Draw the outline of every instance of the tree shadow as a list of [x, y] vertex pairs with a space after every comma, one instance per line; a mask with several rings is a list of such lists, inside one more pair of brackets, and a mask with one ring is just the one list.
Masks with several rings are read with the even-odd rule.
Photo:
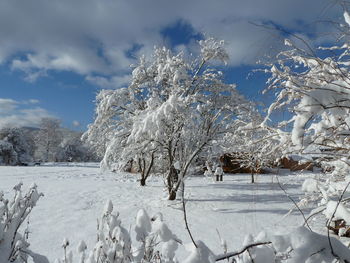
[[258, 213], [269, 213], [283, 215], [287, 214], [290, 211], [287, 209], [279, 209], [275, 208], [277, 209], [239, 209], [241, 210], [233, 209], [219, 209], [215, 210], [216, 212], [223, 213], [237, 213], [241, 214]]
[[[223, 196], [219, 197], [207, 198], [209, 197], [199, 198], [190, 198], [186, 199], [187, 201], [202, 202], [219, 202], [246, 203], [252, 203], [250, 202], [259, 203], [285, 203], [290, 201], [286, 195], [281, 191], [283, 193], [279, 194], [265, 194], [265, 193], [254, 195], [248, 194], [244, 194], [240, 193], [236, 195]], [[298, 195], [293, 196], [291, 195], [293, 199], [297, 200]]]

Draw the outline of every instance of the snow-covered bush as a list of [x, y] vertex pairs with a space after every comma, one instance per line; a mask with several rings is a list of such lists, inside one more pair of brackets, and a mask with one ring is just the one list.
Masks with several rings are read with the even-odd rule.
[[340, 262], [350, 262], [350, 250], [339, 240], [333, 237], [328, 238], [328, 236], [315, 233], [304, 227], [299, 227], [289, 234], [288, 235], [272, 236], [271, 239], [273, 247], [276, 252], [276, 257], [289, 263], [295, 263], [306, 262], [310, 263], [329, 262], [336, 262], [337, 259]]
[[[139, 244], [133, 248], [130, 234], [128, 230], [123, 227], [118, 212], [114, 213], [112, 201], [108, 201], [105, 206], [102, 216], [98, 223], [97, 235], [98, 239], [93, 249], [88, 252], [85, 242], [80, 242], [77, 251], [79, 255], [79, 262], [83, 262], [94, 263], [98, 262], [105, 263], [137, 262], [142, 263], [154, 263], [159, 262], [172, 263], [177, 262], [175, 256], [175, 252], [181, 242], [171, 231], [164, 222], [162, 214], [158, 213], [154, 217], [150, 218], [145, 210], [140, 209], [136, 217], [136, 224], [134, 230], [136, 234], [136, 240]], [[64, 258], [58, 261], [64, 263], [70, 263], [74, 262], [73, 252], [68, 250], [69, 243], [66, 238], [63, 243], [64, 253]]]
[[[142, 209], [137, 213], [134, 231], [137, 244], [133, 245], [130, 231], [122, 226], [118, 213], [114, 211], [112, 202], [108, 201], [98, 222], [97, 241], [93, 249], [88, 249], [84, 240], [79, 243], [76, 254], [70, 250], [68, 239], [64, 239], [62, 246], [64, 250], [64, 257], [57, 262], [68, 263], [78, 262], [83, 263], [119, 263], [123, 262], [146, 263], [174, 263], [179, 262], [176, 255], [178, 247], [183, 244], [166, 224], [161, 213], [149, 217], [146, 211]], [[269, 263], [286, 262], [290, 263], [309, 262], [332, 262], [336, 260], [343, 262], [350, 262], [350, 250], [336, 238], [318, 234], [305, 227], [300, 227], [289, 233], [278, 235], [269, 235], [261, 233], [255, 237], [248, 235], [243, 243], [243, 248], [233, 252], [227, 252], [221, 255], [215, 255], [203, 242], [199, 240], [185, 246], [190, 254], [181, 261], [185, 263], [212, 263], [228, 259], [238, 263]], [[48, 263], [47, 258], [29, 250], [28, 231], [22, 227], [24, 222], [42, 194], [37, 191], [37, 186], [33, 184], [23, 196], [21, 183], [14, 187], [15, 197], [10, 201], [4, 198], [4, 194], [0, 192], [0, 263], [32, 261], [36, 263]], [[338, 205], [334, 202], [329, 202], [325, 214], [330, 218], [350, 220], [350, 213], [342, 204]], [[18, 233], [24, 229], [24, 234]], [[335, 212], [335, 208], [340, 209]]]
[[[137, 245], [132, 245], [131, 238], [132, 234], [122, 226], [118, 213], [114, 213], [112, 201], [107, 201], [102, 216], [98, 223], [97, 235], [98, 239], [94, 247], [90, 251], [82, 240], [77, 247], [77, 255], [74, 255], [73, 251], [69, 251], [69, 242], [66, 238], [63, 242], [64, 254], [63, 259], [58, 261], [64, 263], [83, 262], [92, 263], [119, 263], [123, 262], [148, 263], [174, 263], [179, 262], [176, 257], [178, 247], [183, 244], [163, 220], [163, 215], [159, 213], [150, 218], [145, 210], [141, 209], [137, 214], [134, 228]], [[299, 227], [288, 233], [280, 235], [261, 233], [255, 237], [247, 235], [240, 249], [234, 252], [226, 252], [220, 255], [216, 255], [207, 247], [203, 241], [198, 240], [194, 243], [186, 244], [185, 248], [190, 253], [180, 262], [187, 263], [211, 263], [229, 259], [238, 263], [275, 263], [280, 262], [297, 263], [306, 262], [310, 263], [323, 262], [332, 262], [337, 259], [341, 262], [350, 262], [350, 250], [338, 239], [315, 233], [305, 227]], [[344, 210], [339, 210], [337, 217], [345, 214]], [[334, 208], [333, 203], [329, 209]], [[345, 216], [350, 215], [347, 211]]]
[[23, 234], [19, 232], [23, 230], [25, 221], [32, 210], [35, 206], [42, 194], [38, 192], [36, 184], [33, 184], [26, 193], [22, 193], [22, 182], [13, 188], [15, 194], [13, 198], [9, 200], [5, 198], [4, 193], [0, 192], [0, 263], [15, 262], [27, 262], [31, 258], [34, 262], [41, 263], [49, 262], [45, 257], [33, 252], [29, 249], [28, 235], [29, 233], [25, 229]]
[[125, 228], [121, 226], [121, 222], [118, 217], [120, 213], [113, 214], [113, 205], [110, 200], [106, 205], [102, 216], [98, 223], [98, 230], [97, 234], [98, 238], [97, 242], [93, 250], [89, 255], [88, 262], [132, 262], [133, 258], [131, 250], [131, 239], [129, 233]]
[[300, 263], [305, 262], [309, 263], [332, 262], [350, 262], [350, 249], [347, 247], [340, 241], [334, 237], [330, 237], [313, 232], [305, 227], [298, 227], [291, 232], [280, 235], [267, 235], [266, 233], [262, 232], [255, 237], [255, 238], [250, 235], [247, 235], [242, 248], [234, 252], [231, 252], [216, 256], [214, 261], [210, 261], [208, 262], [222, 261], [228, 259], [234, 259], [228, 262], [246, 263], [280, 263], [284, 262], [289, 263]]

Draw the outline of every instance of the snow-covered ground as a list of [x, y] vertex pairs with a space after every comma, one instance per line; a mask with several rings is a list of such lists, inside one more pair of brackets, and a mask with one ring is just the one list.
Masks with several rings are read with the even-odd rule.
[[[190, 242], [184, 223], [180, 201], [169, 201], [165, 200], [163, 191], [164, 185], [162, 178], [150, 178], [146, 187], [140, 187], [136, 175], [128, 174], [102, 173], [96, 164], [54, 164], [36, 167], [0, 167], [0, 191], [4, 191], [6, 197], [10, 197], [13, 186], [20, 181], [24, 183], [24, 188], [29, 187], [32, 182], [36, 183], [45, 196], [40, 200], [30, 216], [30, 241], [32, 250], [47, 256], [50, 261], [62, 257], [63, 253], [61, 246], [63, 238], [67, 237], [70, 241], [73, 250], [80, 240], [85, 240], [90, 249], [96, 241], [96, 219], [100, 217], [105, 202], [109, 199], [113, 202], [115, 209], [120, 212], [122, 223], [127, 229], [134, 227], [137, 211], [141, 208], [145, 208], [151, 216], [159, 211], [164, 214], [165, 221], [173, 232], [185, 243]], [[224, 182], [214, 182], [207, 178], [201, 177], [190, 177], [186, 182], [187, 214], [190, 227], [195, 238], [204, 241], [213, 252], [218, 254], [223, 253], [217, 232], [227, 241], [229, 250], [234, 250], [241, 247], [243, 239], [247, 233], [256, 234], [263, 230], [272, 233], [281, 232], [285, 233], [304, 222], [301, 216], [296, 210], [285, 218], [285, 214], [294, 206], [281, 190], [271, 175], [258, 175], [256, 184], [250, 184], [250, 175], [224, 175]], [[278, 177], [281, 183], [290, 196], [297, 200], [301, 193], [301, 185], [304, 178], [295, 174], [285, 174]], [[185, 254], [184, 249], [179, 248], [180, 256]]]

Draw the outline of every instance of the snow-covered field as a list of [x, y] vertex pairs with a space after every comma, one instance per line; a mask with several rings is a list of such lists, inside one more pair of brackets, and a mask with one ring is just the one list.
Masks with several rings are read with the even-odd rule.
[[[159, 211], [164, 214], [165, 221], [173, 232], [185, 243], [190, 242], [184, 223], [180, 201], [168, 201], [164, 199], [163, 178], [150, 178], [146, 187], [140, 187], [136, 175], [128, 174], [102, 173], [96, 164], [55, 164], [37, 167], [0, 167], [0, 191], [4, 191], [6, 197], [10, 197], [13, 186], [19, 182], [23, 182], [26, 189], [33, 181], [38, 185], [39, 189], [45, 196], [40, 200], [30, 216], [30, 241], [32, 250], [47, 256], [51, 262], [62, 257], [63, 251], [61, 246], [63, 238], [67, 237], [70, 241], [73, 250], [80, 240], [85, 240], [90, 249], [96, 241], [96, 220], [100, 215], [105, 203], [109, 199], [113, 202], [115, 209], [120, 212], [120, 217], [125, 228], [134, 228], [136, 213], [141, 208], [145, 208], [151, 216]], [[285, 233], [304, 222], [301, 216], [296, 210], [285, 218], [285, 214], [294, 206], [281, 190], [272, 175], [258, 175], [256, 184], [250, 184], [250, 175], [225, 175], [224, 182], [212, 182], [209, 178], [199, 177], [190, 177], [186, 182], [187, 213], [190, 227], [195, 238], [204, 241], [213, 252], [218, 254], [223, 253], [217, 232], [227, 241], [229, 250], [234, 250], [241, 247], [243, 239], [247, 233], [256, 234], [263, 230], [272, 233], [281, 232]], [[304, 178], [297, 174], [284, 174], [278, 178], [289, 195], [297, 200], [301, 194], [301, 184]], [[179, 248], [180, 256], [185, 254], [184, 248]]]

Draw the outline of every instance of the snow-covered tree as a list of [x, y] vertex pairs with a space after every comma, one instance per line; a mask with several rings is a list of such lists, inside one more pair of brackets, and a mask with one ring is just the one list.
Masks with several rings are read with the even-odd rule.
[[114, 90], [101, 90], [97, 96], [96, 115], [94, 123], [90, 125], [88, 131], [83, 135], [83, 139], [97, 150], [99, 155], [104, 155], [103, 159], [100, 166], [105, 169], [118, 170], [123, 170], [131, 164], [136, 165], [136, 168], [141, 172], [141, 177], [140, 181], [141, 185], [145, 185], [147, 177], [150, 175], [155, 159], [159, 160], [159, 156], [154, 154], [157, 149], [157, 145], [153, 142], [146, 139], [140, 141], [140, 143], [132, 143], [127, 141], [131, 133], [133, 122], [137, 115], [141, 112], [146, 109], [146, 101], [142, 95], [139, 95], [139, 90], [131, 87], [127, 89], [125, 88]]
[[81, 133], [73, 131], [66, 129], [62, 129], [62, 141], [59, 146], [59, 149], [56, 155], [56, 160], [63, 162], [79, 162], [94, 161], [98, 160], [97, 156], [91, 146], [85, 144], [81, 139]]
[[[339, 197], [346, 186], [350, 170], [350, 62], [350, 47], [347, 36], [343, 36], [342, 42], [337, 42], [335, 46], [321, 47], [314, 51], [309, 47], [304, 50], [288, 39], [284, 41], [288, 49], [280, 53], [275, 64], [269, 66], [267, 70], [271, 75], [268, 89], [273, 91], [277, 96], [269, 108], [265, 123], [275, 109], [288, 108], [290, 118], [279, 123], [280, 130], [286, 127], [281, 143], [285, 145], [285, 152], [306, 155], [316, 158], [318, 162], [332, 171], [331, 176], [329, 174], [307, 181], [303, 187], [307, 193], [306, 198], [299, 205], [306, 204], [311, 200], [316, 201], [318, 205], [326, 204], [333, 198]], [[350, 26], [350, 15], [344, 11], [344, 18], [346, 23], [340, 26], [345, 32], [349, 32]], [[317, 191], [318, 197], [314, 197]]]
[[262, 172], [265, 169], [267, 169], [276, 165], [276, 161], [281, 157], [281, 145], [279, 141], [280, 137], [276, 130], [270, 127], [260, 127], [257, 121], [260, 119], [256, 119], [251, 122], [238, 128], [235, 133], [228, 134], [225, 138], [229, 147], [226, 147], [226, 152], [231, 154], [232, 161], [236, 162], [240, 167], [249, 170], [251, 174], [251, 183], [255, 183], [255, 174]]
[[[290, 40], [286, 38], [285, 43], [289, 49], [280, 53], [277, 58], [277, 63], [270, 66], [268, 70], [271, 74], [268, 89], [276, 92], [276, 98], [269, 108], [265, 124], [274, 110], [286, 107], [290, 113], [290, 119], [279, 123], [280, 127], [291, 125], [291, 133], [285, 142], [290, 144], [288, 151], [314, 154], [318, 153], [324, 159], [338, 160], [338, 166], [342, 163], [348, 164], [350, 149], [349, 139], [350, 127], [349, 111], [350, 107], [350, 89], [349, 58], [350, 47], [346, 41], [341, 46], [322, 47], [318, 48], [320, 55], [309, 49], [303, 49], [297, 46]], [[349, 15], [346, 11], [344, 15], [346, 24], [340, 25], [348, 31], [350, 27]], [[310, 153], [310, 147], [314, 152]]]
[[222, 140], [224, 141], [223, 146], [223, 150], [227, 156], [226, 162], [229, 162], [225, 165], [231, 165], [228, 163], [232, 161], [232, 165], [237, 166], [237, 169], [242, 168], [250, 172], [251, 174], [251, 182], [255, 183], [255, 174], [260, 172], [265, 168], [269, 168], [275, 165], [277, 159], [281, 157], [281, 146], [280, 139], [283, 132], [269, 126], [261, 127], [261, 122], [263, 121], [263, 117], [253, 105], [250, 105], [250, 110], [246, 111], [246, 115], [236, 122], [234, 132], [226, 133]]
[[[117, 90], [102, 90], [97, 94], [96, 99], [95, 119], [93, 124], [90, 124], [87, 131], [82, 135], [82, 140], [85, 141], [94, 148], [98, 156], [102, 158], [107, 155], [109, 156], [107, 160], [113, 159], [111, 154], [105, 152], [108, 150], [108, 146], [113, 143], [112, 140], [114, 134], [118, 131], [123, 130], [123, 127], [117, 127], [117, 119], [127, 121], [123, 117], [122, 110], [120, 107], [124, 108], [124, 105], [128, 105], [130, 102], [126, 89], [119, 89]], [[109, 166], [112, 164], [108, 161], [106, 165]], [[120, 135], [118, 136], [124, 137], [125, 136]]]
[[349, 87], [349, 46], [345, 44], [340, 47], [322, 48], [328, 50], [338, 49], [342, 54], [334, 57], [329, 56], [324, 58], [311, 55], [305, 51], [295, 48], [289, 40], [286, 40], [286, 44], [292, 47], [290, 50], [280, 53], [278, 63], [269, 69], [272, 75], [270, 88], [278, 89], [278, 94], [275, 101], [270, 107], [269, 112], [282, 106], [289, 105], [293, 116], [288, 122], [293, 124], [291, 136], [291, 140], [295, 150], [302, 150], [306, 148], [311, 144], [316, 145], [324, 149], [328, 149], [332, 151], [332, 155], [340, 158], [349, 152], [348, 141], [349, 127], [349, 110], [350, 106]]
[[35, 137], [37, 147], [36, 158], [45, 161], [57, 161], [57, 155], [59, 151], [59, 146], [62, 141], [62, 133], [60, 127], [60, 122], [58, 119], [48, 118], [43, 118], [41, 121], [39, 130], [36, 134], [36, 139]]
[[12, 144], [4, 140], [0, 140], [0, 164], [10, 165], [14, 165], [17, 163], [18, 157], [17, 159], [17, 154], [14, 149]]
[[24, 163], [32, 161], [34, 153], [35, 148], [33, 140], [29, 134], [27, 134], [25, 130], [20, 128], [4, 128], [0, 130], [0, 139], [2, 142], [0, 157], [1, 157], [3, 163], [12, 165]]
[[[121, 160], [125, 161], [140, 155], [141, 152], [146, 154], [150, 161], [153, 153], [158, 162], [163, 162], [163, 166], [166, 167], [166, 181], [170, 199], [175, 199], [176, 193], [194, 160], [205, 148], [209, 147], [226, 133], [231, 130], [236, 120], [247, 110], [246, 101], [237, 91], [234, 84], [225, 84], [223, 73], [210, 62], [215, 61], [225, 62], [228, 58], [223, 42], [211, 38], [200, 41], [200, 56], [193, 59], [186, 58], [182, 53], [174, 54], [167, 48], [156, 48], [152, 57], [148, 61], [145, 57], [141, 57], [138, 64], [134, 66], [131, 83], [128, 88], [100, 92], [96, 110], [97, 116], [94, 124], [90, 126], [87, 137], [96, 131], [108, 127], [108, 144], [103, 163], [106, 167], [112, 167]], [[98, 132], [88, 140], [97, 141]]]

